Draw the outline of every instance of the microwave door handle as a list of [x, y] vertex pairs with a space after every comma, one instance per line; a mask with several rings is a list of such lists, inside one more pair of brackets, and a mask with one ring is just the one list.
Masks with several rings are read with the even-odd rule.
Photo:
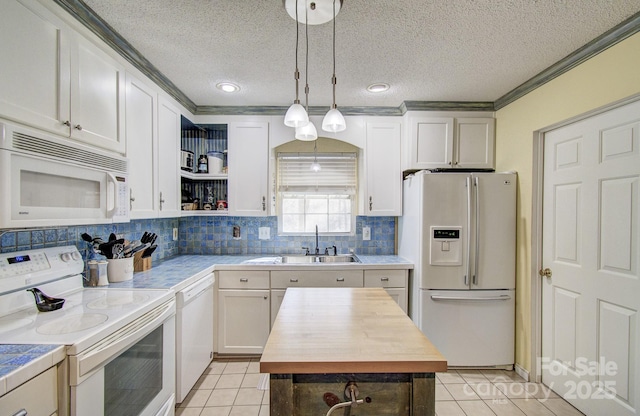
[[[113, 174], [107, 172], [107, 190], [106, 194], [107, 202], [107, 217], [112, 219], [119, 207], [117, 205], [118, 197], [117, 199], [118, 186], [118, 182], [116, 178]], [[109, 186], [110, 184], [113, 185], [113, 191], [110, 191]], [[109, 208], [112, 207], [112, 209]]]

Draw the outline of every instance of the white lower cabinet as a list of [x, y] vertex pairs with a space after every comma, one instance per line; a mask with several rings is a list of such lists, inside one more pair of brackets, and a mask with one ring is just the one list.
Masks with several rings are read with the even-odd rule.
[[218, 354], [261, 354], [268, 338], [270, 327], [270, 308], [269, 271], [219, 271], [218, 309]]
[[58, 410], [57, 393], [57, 372], [56, 367], [53, 367], [9, 392], [0, 398], [0, 413], [8, 415], [16, 415], [20, 414], [29, 415], [56, 415]]
[[364, 270], [364, 287], [383, 287], [391, 297], [395, 300], [405, 313], [407, 313], [408, 299], [407, 287], [408, 285], [408, 270], [404, 269], [396, 269], [392, 270]]
[[408, 269], [374, 270], [353, 269], [296, 270], [219, 271], [216, 279], [218, 283], [217, 350], [218, 354], [261, 354], [284, 298], [287, 289], [294, 287], [347, 287], [351, 288], [364, 287], [383, 287], [406, 313], [408, 304]]

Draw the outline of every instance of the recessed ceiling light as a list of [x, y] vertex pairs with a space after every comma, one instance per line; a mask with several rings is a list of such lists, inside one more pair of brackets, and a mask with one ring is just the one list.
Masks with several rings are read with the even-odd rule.
[[228, 82], [220, 82], [215, 86], [219, 89], [225, 92], [232, 93], [232, 92], [236, 92], [240, 90], [240, 88], [238, 85]]
[[372, 84], [367, 87], [367, 91], [374, 93], [378, 93], [386, 91], [390, 88], [389, 84], [383, 83], [376, 83]]

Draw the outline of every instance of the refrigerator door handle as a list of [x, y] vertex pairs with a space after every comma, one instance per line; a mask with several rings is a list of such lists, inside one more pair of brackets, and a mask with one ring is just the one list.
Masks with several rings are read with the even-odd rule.
[[471, 233], [470, 234], [471, 226], [471, 212], [472, 202], [471, 191], [472, 193], [471, 184], [471, 177], [467, 176], [466, 180], [467, 194], [467, 220], [466, 237], [467, 241], [466, 260], [467, 267], [466, 274], [464, 277], [464, 282], [465, 286], [469, 286], [469, 279], [471, 275], [470, 253], [471, 247], [471, 239], [470, 241]]
[[512, 296], [506, 295], [495, 296], [483, 297], [475, 297], [455, 296], [451, 296], [431, 295], [431, 299], [435, 301], [503, 301], [510, 300]]
[[479, 193], [480, 195], [479, 178], [476, 176], [474, 176], [475, 198], [475, 254], [475, 261], [472, 281], [473, 285], [477, 285], [478, 283], [479, 264], [480, 252], [480, 240], [479, 236], [480, 226], [479, 220], [480, 220], [480, 212]]

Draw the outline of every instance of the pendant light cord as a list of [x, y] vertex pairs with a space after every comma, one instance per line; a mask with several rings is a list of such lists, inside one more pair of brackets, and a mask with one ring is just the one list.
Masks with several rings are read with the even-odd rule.
[[296, 16], [296, 37], [295, 60], [295, 71], [294, 76], [296, 83], [296, 97], [294, 103], [299, 104], [300, 103], [299, 96], [299, 77], [300, 77], [298, 65], [299, 40], [299, 31], [298, 8], [298, 0], [296, 0], [295, 6], [296, 10], [295, 14]]
[[337, 108], [336, 101], [336, 87], [337, 79], [335, 74], [336, 72], [336, 21], [335, 23], [336, 17], [335, 6], [336, 0], [333, 0], [333, 73], [332, 77], [333, 99], [333, 103], [332, 108]]
[[308, 40], [308, 11], [305, 6], [305, 34], [306, 48], [305, 55], [306, 53], [305, 62], [305, 81], [306, 109], [307, 113], [309, 112], [308, 105], [309, 86], [308, 81], [308, 67], [309, 53], [308, 49], [309, 45]]

